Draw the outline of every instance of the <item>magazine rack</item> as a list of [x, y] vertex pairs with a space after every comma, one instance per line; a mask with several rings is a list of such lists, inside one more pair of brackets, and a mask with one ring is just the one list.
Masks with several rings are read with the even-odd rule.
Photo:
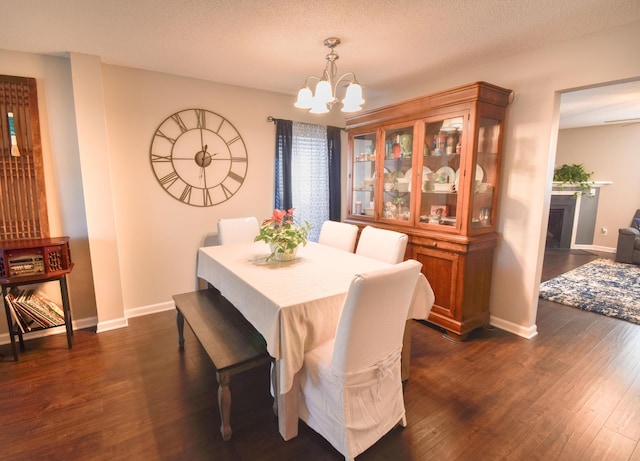
[[[73, 269], [69, 248], [69, 237], [52, 238], [6, 241], [0, 242], [0, 283], [14, 360], [18, 362], [18, 353], [16, 341], [17, 336], [22, 352], [25, 349], [23, 335], [31, 332], [23, 333], [12, 317], [7, 298], [8, 293], [12, 287], [58, 281], [60, 286], [68, 348], [72, 348], [72, 341], [73, 331], [66, 275]], [[39, 331], [47, 328], [39, 328], [32, 331]]]

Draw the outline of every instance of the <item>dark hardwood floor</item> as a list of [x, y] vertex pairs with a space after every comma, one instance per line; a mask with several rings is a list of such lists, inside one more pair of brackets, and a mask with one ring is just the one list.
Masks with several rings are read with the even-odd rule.
[[[440, 460], [640, 460], [640, 326], [540, 300], [537, 321], [539, 335], [529, 341], [497, 329], [479, 330], [464, 344], [445, 340], [439, 330], [418, 322], [414, 323], [411, 375], [405, 389], [408, 427], [394, 429], [357, 461]], [[300, 422], [300, 436], [286, 443], [280, 438], [268, 391], [268, 368], [262, 368], [236, 376], [232, 384], [232, 439], [226, 443], [220, 438], [214, 369], [187, 327], [185, 351], [178, 351], [174, 311], [130, 319], [130, 327], [99, 334], [86, 330], [75, 331], [73, 350], [67, 350], [65, 334], [27, 341], [27, 350], [15, 364], [8, 345], [1, 346], [0, 381], [0, 460], [338, 460], [343, 458], [319, 436]], [[543, 279], [550, 278], [598, 256], [591, 253], [550, 252], [545, 263]]]

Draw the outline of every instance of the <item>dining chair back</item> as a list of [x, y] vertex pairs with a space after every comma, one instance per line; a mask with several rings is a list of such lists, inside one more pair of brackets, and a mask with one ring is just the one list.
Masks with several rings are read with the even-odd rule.
[[323, 223], [319, 236], [318, 243], [331, 246], [352, 253], [354, 250], [358, 231], [358, 227], [356, 225], [328, 220]]
[[305, 353], [300, 379], [299, 415], [306, 424], [324, 437], [350, 461], [375, 443], [399, 423], [406, 426], [401, 375], [401, 356], [404, 327], [422, 264], [414, 260], [408, 260], [383, 269], [354, 276], [345, 299], [335, 338]]
[[389, 230], [376, 228], [371, 226], [366, 226], [361, 233], [356, 250], [356, 254], [376, 259], [393, 264], [397, 264], [403, 260], [408, 240], [407, 235], [402, 233]]
[[253, 217], [243, 217], [241, 218], [227, 218], [219, 219], [217, 224], [218, 232], [218, 243], [221, 245], [237, 243], [246, 243], [253, 242], [255, 237], [260, 233], [259, 224], [257, 218]]

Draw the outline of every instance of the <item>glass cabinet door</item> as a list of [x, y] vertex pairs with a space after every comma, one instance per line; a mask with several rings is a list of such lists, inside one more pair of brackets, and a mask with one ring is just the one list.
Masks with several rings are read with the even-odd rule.
[[374, 208], [376, 188], [375, 186], [376, 168], [376, 132], [357, 135], [353, 136], [352, 156], [353, 167], [352, 170], [352, 189], [351, 214], [357, 216], [374, 216]]
[[495, 188], [498, 179], [499, 155], [501, 121], [485, 117], [479, 117], [477, 151], [474, 156], [475, 181], [473, 187], [471, 213], [471, 229], [492, 229], [494, 220]]
[[419, 222], [431, 225], [442, 226], [441, 229], [460, 229], [459, 217], [462, 206], [460, 177], [461, 159], [465, 137], [464, 116], [445, 118], [439, 118], [425, 122], [424, 129], [423, 166], [421, 179], [422, 185], [422, 190], [419, 209]]
[[414, 153], [414, 126], [412, 125], [386, 128], [384, 132], [384, 163], [382, 171], [382, 191], [383, 195], [381, 219], [393, 220], [408, 224], [412, 221], [411, 210], [412, 202], [411, 198], [412, 190], [412, 165]]

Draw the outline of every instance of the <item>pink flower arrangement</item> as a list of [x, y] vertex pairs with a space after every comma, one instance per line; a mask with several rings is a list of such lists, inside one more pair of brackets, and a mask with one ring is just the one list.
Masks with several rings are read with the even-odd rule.
[[311, 227], [308, 222], [296, 227], [294, 221], [294, 208], [287, 210], [283, 210], [275, 209], [271, 218], [264, 221], [261, 226], [259, 235], [255, 237], [254, 241], [263, 241], [271, 246], [271, 254], [266, 260], [278, 259], [277, 254], [294, 255], [299, 245], [306, 245], [309, 231]]

